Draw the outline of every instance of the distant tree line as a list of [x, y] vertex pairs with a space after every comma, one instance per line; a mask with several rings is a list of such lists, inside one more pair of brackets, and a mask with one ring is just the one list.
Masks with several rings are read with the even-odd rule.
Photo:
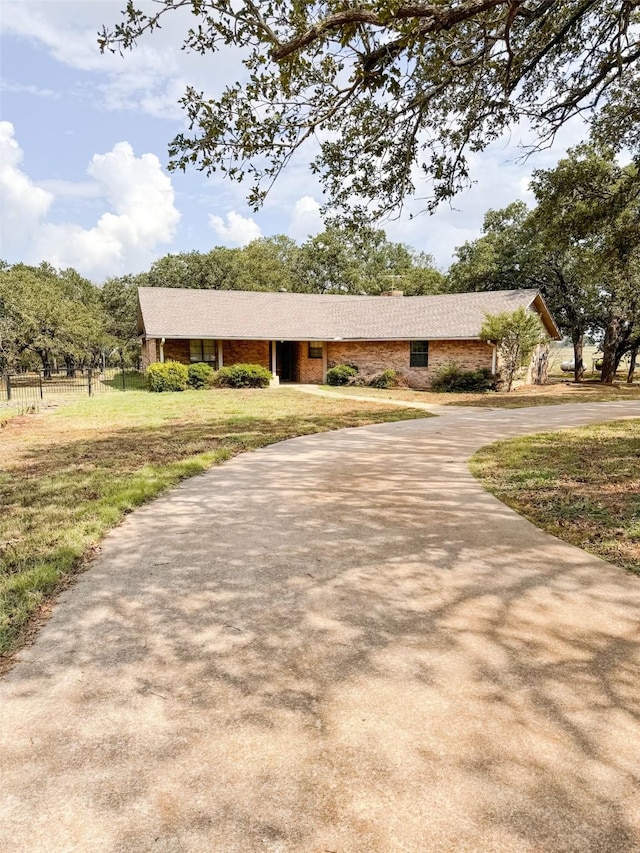
[[144, 286], [376, 295], [397, 288], [409, 295], [525, 288], [540, 289], [563, 333], [571, 339], [574, 348], [576, 381], [584, 375], [583, 347], [587, 335], [599, 343], [603, 352], [602, 381], [611, 383], [624, 356], [629, 358], [628, 380], [632, 382], [640, 344], [640, 183], [636, 164], [621, 164], [611, 149], [584, 144], [570, 151], [553, 169], [534, 172], [531, 186], [537, 203], [531, 210], [520, 200], [501, 210], [489, 210], [485, 217], [482, 236], [459, 247], [447, 275], [437, 269], [431, 256], [387, 239], [383, 231], [369, 227], [353, 230], [331, 227], [300, 245], [286, 236], [263, 237], [242, 248], [215, 247], [211, 251], [171, 254], [157, 260], [148, 271], [109, 279], [98, 287], [71, 269], [59, 271], [44, 263], [37, 267], [21, 264], [0, 266], [0, 370], [39, 366], [47, 372], [53, 363], [73, 368], [102, 361], [134, 366], [140, 356], [137, 335], [137, 287]]
[[409, 294], [430, 294], [445, 290], [445, 276], [437, 269], [431, 256], [387, 239], [382, 230], [359, 229], [357, 233], [331, 228], [299, 245], [284, 235], [258, 239], [243, 248], [214, 247], [211, 251], [171, 254], [157, 260], [146, 273], [109, 278], [99, 287], [70, 269], [58, 270], [45, 263], [38, 266], [0, 264], [0, 371], [36, 368], [49, 372], [55, 365], [71, 372], [78, 367], [105, 363], [132, 366], [138, 363], [139, 349], [137, 330], [137, 288], [141, 286], [300, 292], [298, 293], [375, 294], [399, 287]]

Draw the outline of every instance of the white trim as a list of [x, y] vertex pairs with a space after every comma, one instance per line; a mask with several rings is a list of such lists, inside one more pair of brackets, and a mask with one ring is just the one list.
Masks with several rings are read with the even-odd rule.
[[279, 377], [277, 373], [277, 342], [274, 340], [270, 342], [271, 368], [272, 378], [270, 382], [270, 387], [278, 387], [280, 382]]

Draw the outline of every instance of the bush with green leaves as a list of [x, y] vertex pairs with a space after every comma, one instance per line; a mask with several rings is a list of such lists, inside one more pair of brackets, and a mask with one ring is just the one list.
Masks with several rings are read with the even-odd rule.
[[222, 368], [216, 373], [215, 377], [214, 384], [220, 387], [239, 388], [263, 388], [268, 386], [272, 378], [272, 374], [267, 369], [260, 365], [256, 364], [234, 364]]
[[368, 379], [367, 384], [370, 387], [381, 389], [386, 389], [399, 387], [401, 384], [401, 378], [397, 371], [393, 369], [386, 369], [386, 370], [376, 373]]
[[477, 392], [483, 392], [496, 389], [497, 380], [488, 368], [484, 368], [476, 370], [465, 370], [458, 363], [450, 362], [441, 367], [436, 373], [431, 383], [431, 389], [437, 392], [454, 393]]
[[197, 362], [189, 365], [188, 370], [188, 386], [194, 389], [202, 389], [211, 387], [214, 381], [215, 373], [211, 366], [203, 362]]
[[537, 345], [546, 340], [539, 316], [520, 307], [514, 312], [504, 312], [494, 315], [486, 314], [480, 333], [480, 339], [494, 344], [498, 354], [501, 374], [503, 378], [506, 391], [510, 391], [517, 371], [526, 364], [531, 357]]
[[186, 365], [173, 361], [167, 361], [162, 363], [152, 363], [147, 370], [147, 377], [149, 390], [154, 392], [175, 391], [183, 391], [187, 388], [188, 378], [188, 369]]
[[326, 381], [328, 385], [337, 386], [341, 386], [349, 384], [351, 379], [357, 375], [358, 369], [353, 366], [345, 364], [339, 364], [328, 370], [326, 376]]

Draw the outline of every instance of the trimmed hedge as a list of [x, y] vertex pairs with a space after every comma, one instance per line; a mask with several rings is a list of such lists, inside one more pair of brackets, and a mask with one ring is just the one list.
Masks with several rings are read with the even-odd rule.
[[328, 370], [326, 376], [326, 381], [328, 385], [336, 386], [347, 385], [350, 381], [358, 373], [357, 368], [346, 364], [340, 364]]
[[153, 392], [176, 391], [183, 391], [187, 388], [188, 378], [188, 369], [186, 365], [173, 361], [167, 361], [162, 363], [152, 363], [147, 369], [147, 377], [149, 390]]
[[235, 364], [220, 369], [215, 375], [214, 384], [220, 387], [241, 388], [263, 388], [268, 386], [273, 376], [270, 371], [258, 364]]
[[490, 390], [495, 390], [497, 382], [496, 378], [487, 367], [475, 371], [462, 369], [458, 364], [452, 362], [445, 365], [438, 370], [431, 384], [431, 390], [438, 392], [452, 393], [475, 392], [484, 392]]
[[212, 387], [215, 377], [215, 372], [210, 365], [202, 362], [189, 364], [188, 371], [188, 385], [194, 389], [200, 389]]

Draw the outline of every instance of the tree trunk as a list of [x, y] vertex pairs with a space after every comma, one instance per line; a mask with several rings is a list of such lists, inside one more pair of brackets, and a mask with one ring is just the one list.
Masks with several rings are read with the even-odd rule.
[[606, 327], [603, 345], [603, 353], [601, 379], [603, 383], [612, 384], [615, 378], [615, 371], [616, 347], [620, 333], [620, 319], [614, 316], [609, 319]]
[[628, 384], [632, 384], [634, 380], [634, 377], [638, 352], [638, 347], [634, 347], [630, 352], [629, 370], [628, 371], [627, 380], [626, 380]]
[[548, 376], [548, 366], [549, 348], [548, 344], [539, 344], [535, 353], [532, 374], [532, 383], [535, 385], [542, 385], [546, 384]]
[[48, 350], [37, 349], [36, 351], [41, 360], [43, 368], [43, 376], [46, 380], [51, 378], [51, 368], [50, 355]]
[[583, 359], [584, 333], [580, 330], [574, 330], [572, 333], [572, 339], [574, 354], [574, 381], [579, 382], [583, 380], [585, 369]]

